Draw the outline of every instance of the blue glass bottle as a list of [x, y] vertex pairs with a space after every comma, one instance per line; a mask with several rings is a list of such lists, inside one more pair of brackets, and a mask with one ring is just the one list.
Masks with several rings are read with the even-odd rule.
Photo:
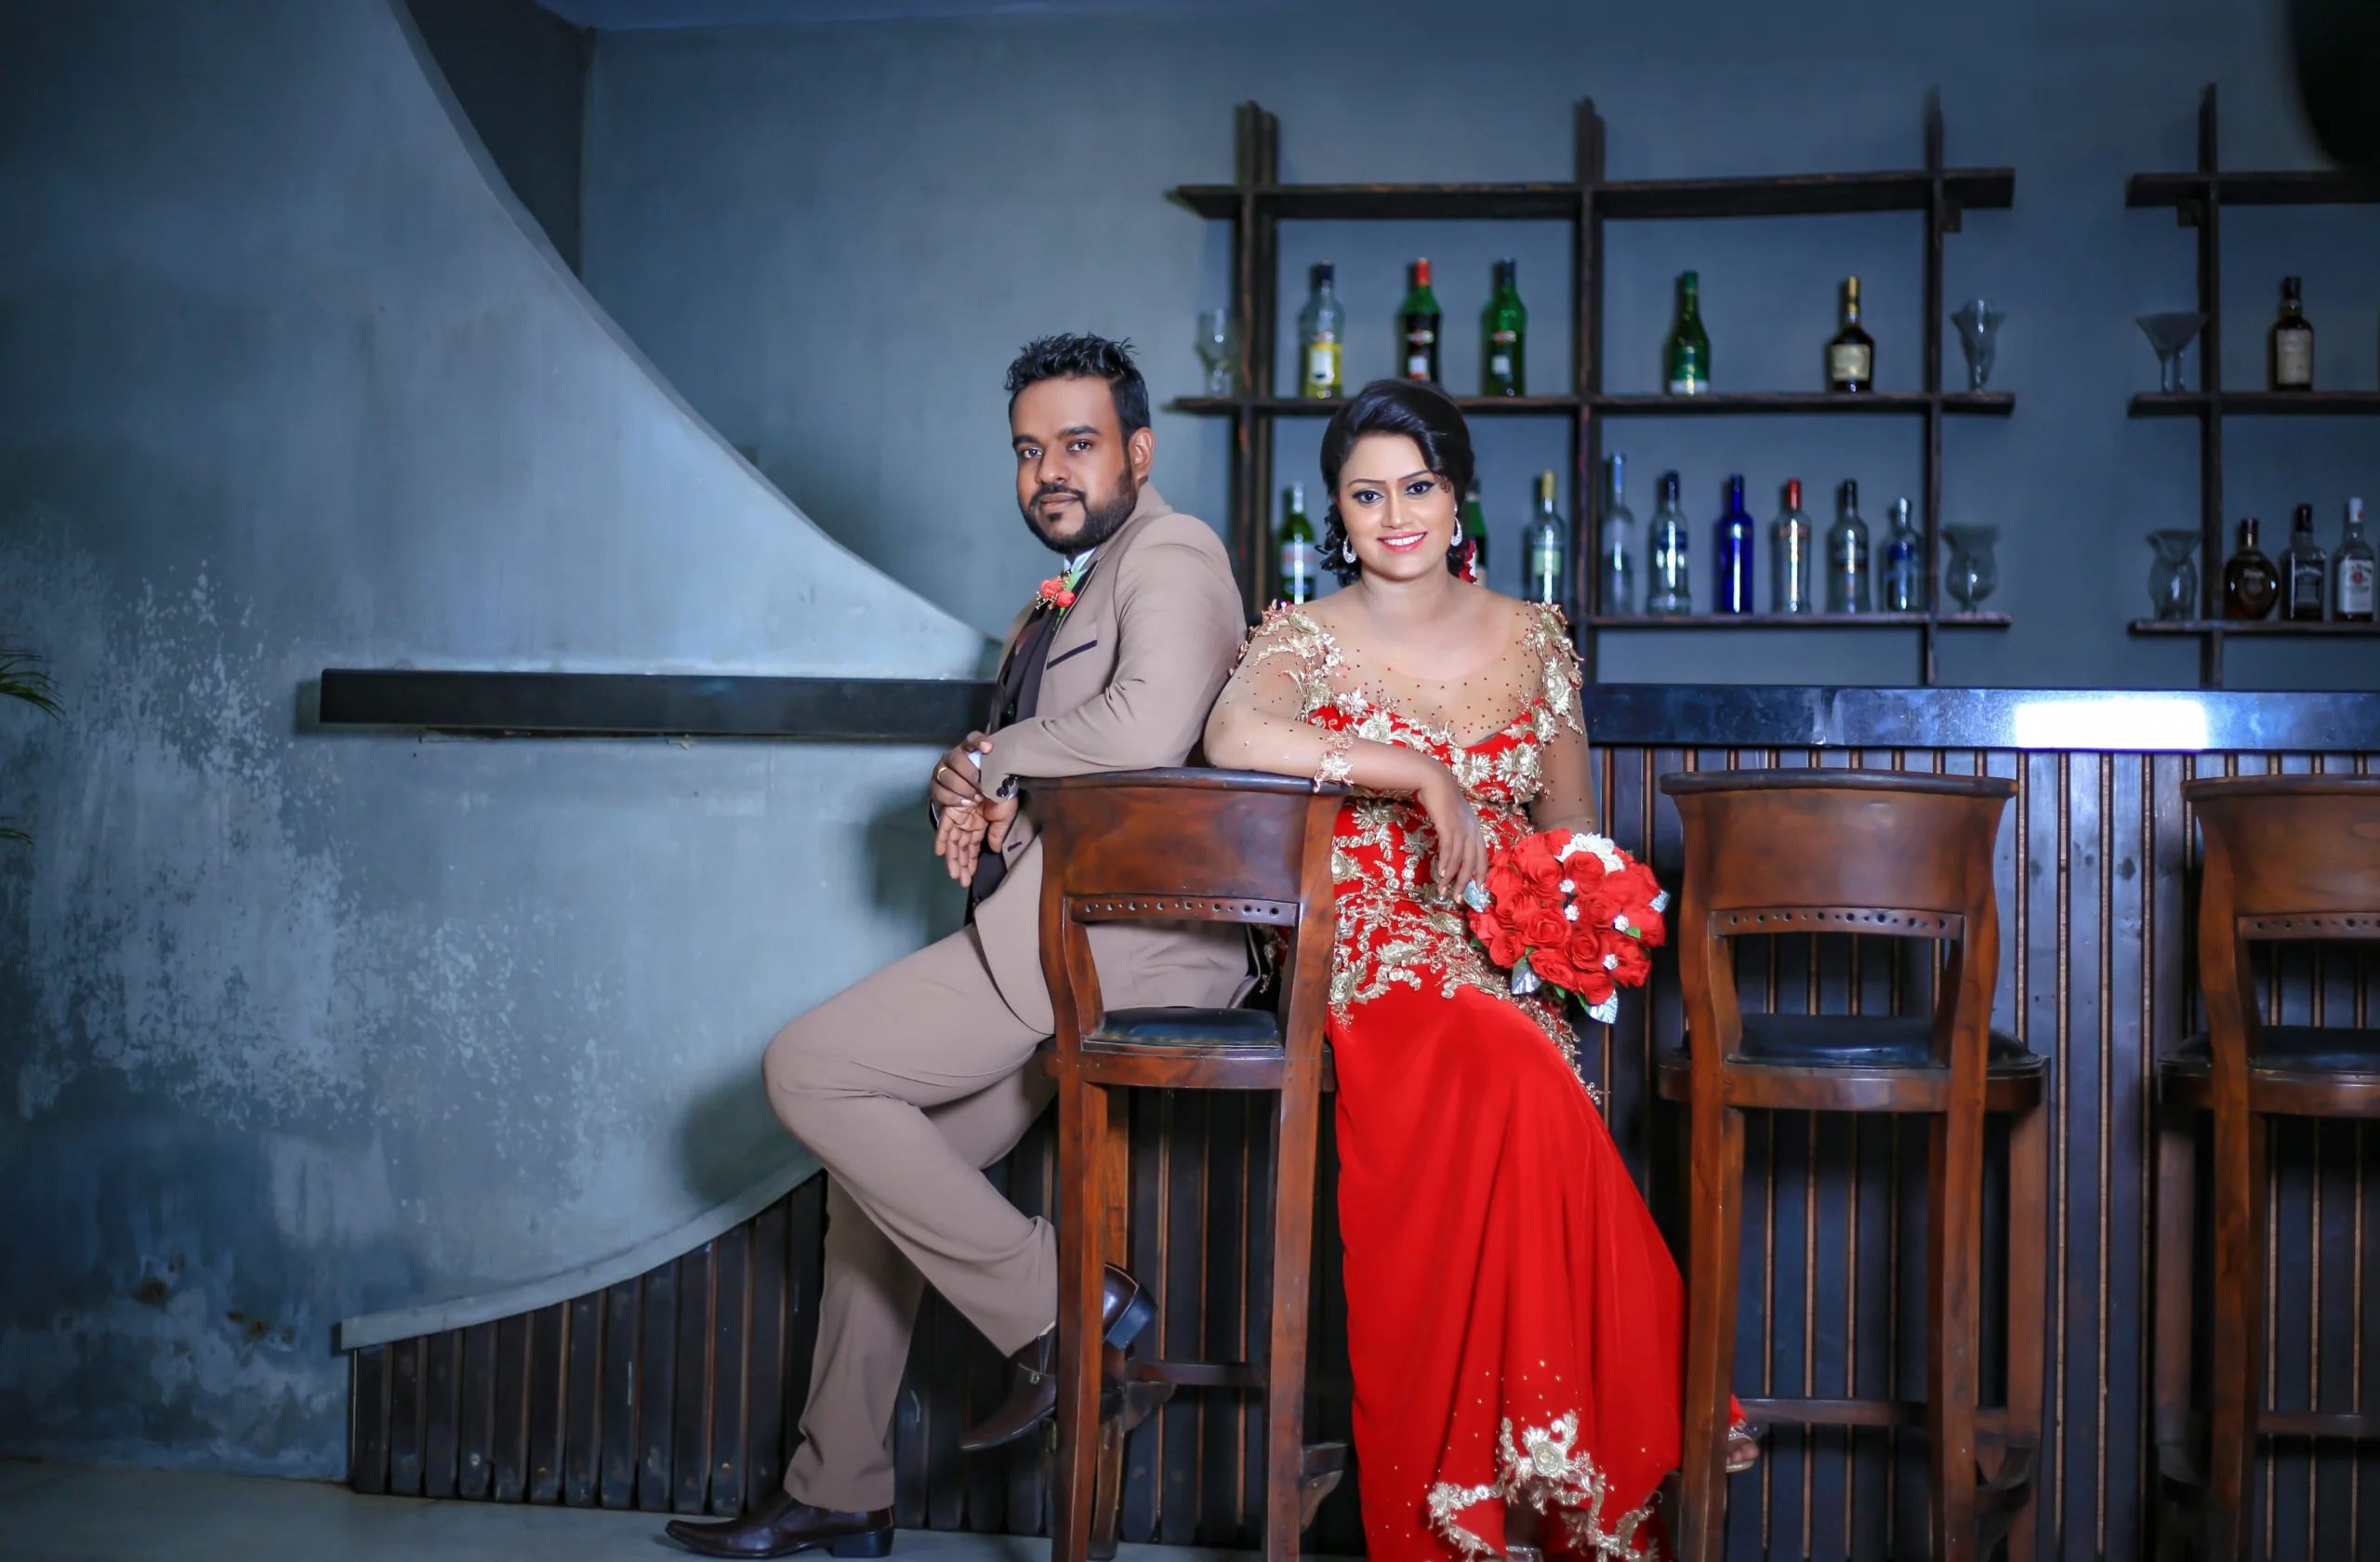
[[1738, 473], [1727, 480], [1727, 509], [1714, 525], [1714, 612], [1724, 615], [1749, 614], [1756, 611], [1753, 549], [1754, 523], [1744, 507], [1744, 478]]

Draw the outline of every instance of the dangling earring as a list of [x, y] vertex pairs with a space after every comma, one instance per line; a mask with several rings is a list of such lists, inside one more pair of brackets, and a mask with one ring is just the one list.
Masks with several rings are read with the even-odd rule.
[[1358, 556], [1352, 543], [1352, 537], [1342, 541], [1342, 553], [1344, 562], [1351, 564], [1358, 563]]

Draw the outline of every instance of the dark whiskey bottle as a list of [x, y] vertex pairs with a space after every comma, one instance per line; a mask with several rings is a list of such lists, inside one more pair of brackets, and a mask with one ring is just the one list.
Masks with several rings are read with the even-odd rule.
[[2224, 568], [2224, 595], [2225, 617], [2237, 620], [2264, 619], [2272, 610], [2280, 595], [2280, 580], [2273, 563], [2258, 549], [2258, 522], [2254, 518], [2241, 518], [2238, 527], [2239, 546]]
[[1860, 326], [1859, 280], [1856, 275], [1844, 280], [1842, 292], [1842, 328], [1829, 343], [1827, 351], [1828, 389], [1834, 392], [1864, 392], [1873, 390], [1873, 340]]
[[1442, 314], [1432, 286], [1432, 270], [1430, 260], [1422, 258], [1412, 264], [1410, 286], [1399, 312], [1401, 377], [1411, 381], [1440, 382], [1440, 339]]
[[2270, 333], [2271, 390], [2310, 390], [2313, 387], [2314, 329], [2302, 314], [2301, 278], [2291, 276], [2283, 278], [2280, 316]]
[[2325, 617], [2324, 602], [2328, 573], [2328, 558], [2314, 536], [2313, 506], [2303, 503], [2295, 508], [2292, 536], [2280, 563], [2282, 593], [2281, 616], [2293, 621], [2320, 621]]

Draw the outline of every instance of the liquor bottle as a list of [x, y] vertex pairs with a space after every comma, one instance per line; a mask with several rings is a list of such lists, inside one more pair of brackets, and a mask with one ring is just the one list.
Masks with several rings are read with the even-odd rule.
[[1873, 340], [1860, 326], [1859, 279], [1851, 275], [1843, 284], [1841, 301], [1842, 327], [1827, 347], [1828, 389], [1835, 392], [1864, 392], [1872, 390]]
[[2282, 280], [2281, 314], [2270, 333], [2271, 388], [2275, 390], [2309, 390], [2313, 388], [2314, 329], [2302, 314], [2301, 278], [2290, 275]]
[[1482, 318], [1483, 364], [1480, 393], [1485, 396], [1520, 396], [1526, 394], [1525, 351], [1527, 312], [1516, 289], [1516, 259], [1507, 258], [1495, 261], [1493, 288]]
[[2271, 561], [2258, 549], [2258, 522], [2254, 518], [2241, 518], [2238, 526], [2239, 547], [2224, 567], [2224, 607], [2227, 619], [2262, 620], [2272, 609], [2280, 594], [2279, 576]]
[[1400, 308], [1399, 324], [1403, 378], [1435, 383], [1439, 381], [1439, 347], [1441, 311], [1431, 285], [1431, 262], [1421, 258], [1413, 264], [1409, 289]]
[[1828, 570], [1827, 610], [1831, 613], [1863, 613], [1872, 611], [1871, 568], [1869, 529], [1858, 511], [1857, 482], [1845, 480], [1839, 490], [1838, 517], [1827, 535]]
[[1599, 613], [1609, 616], [1635, 614], [1635, 519], [1624, 501], [1624, 457], [1617, 454], [1610, 456], [1607, 497], [1601, 523], [1599, 554], [1601, 564]]
[[2324, 617], [2324, 602], [2328, 573], [2328, 559], [2314, 536], [2313, 507], [2307, 503], [2295, 506], [2291, 539], [2280, 561], [2280, 576], [2282, 597], [2281, 616], [2293, 621], [2321, 621]]
[[1464, 536], [1471, 545], [1470, 577], [1480, 582], [1486, 581], [1488, 563], [1488, 534], [1476, 480], [1466, 488], [1461, 520]]
[[1650, 522], [1650, 566], [1646, 611], [1651, 615], [1676, 616], [1691, 614], [1687, 522], [1681, 506], [1679, 473], [1666, 471], [1659, 481], [1657, 509]]
[[1723, 615], [1742, 615], [1756, 612], [1753, 536], [1754, 523], [1743, 506], [1744, 483], [1740, 473], [1726, 480], [1726, 509], [1714, 523], [1714, 612]]
[[1310, 297], [1299, 317], [1299, 338], [1301, 350], [1301, 396], [1306, 399], [1334, 399], [1342, 393], [1342, 352], [1343, 344], [1344, 311], [1335, 295], [1335, 268], [1331, 262], [1321, 262], [1312, 268]]
[[1816, 541], [1813, 526], [1801, 507], [1802, 488], [1799, 480], [1786, 482], [1783, 492], [1785, 509], [1771, 524], [1771, 611], [1779, 615], [1806, 614], [1815, 611], [1812, 579], [1813, 556]]
[[1316, 535], [1305, 512], [1302, 484], [1292, 484], [1287, 491], [1285, 512], [1277, 536], [1279, 570], [1278, 586], [1281, 600], [1292, 604], [1311, 602], [1317, 589], [1318, 561]]
[[1566, 606], [1567, 581], [1567, 526], [1556, 505], [1556, 473], [1545, 470], [1537, 480], [1537, 504], [1530, 530], [1527, 559], [1526, 595], [1532, 602]]
[[2351, 496], [2347, 502], [2345, 532], [2334, 561], [2334, 612], [2340, 621], [2371, 622], [2374, 620], [2374, 591], [2375, 562], [2373, 549], [2363, 535], [2362, 499]]
[[1892, 510], [1892, 519], [1879, 572], [1884, 612], [1926, 612], [1930, 594], [1930, 573], [1925, 564], [1924, 536], [1911, 523], [1910, 501], [1905, 497], [1897, 499]]
[[1711, 348], [1699, 313], [1699, 283], [1696, 271], [1682, 272], [1677, 282], [1677, 313], [1664, 351], [1664, 381], [1667, 392], [1673, 395], [1700, 394], [1711, 390]]

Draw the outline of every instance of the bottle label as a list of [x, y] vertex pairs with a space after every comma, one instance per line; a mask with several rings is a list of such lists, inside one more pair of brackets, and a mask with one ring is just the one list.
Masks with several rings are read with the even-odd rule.
[[1683, 377], [1672, 377], [1667, 384], [1668, 393], [1674, 395], [1706, 393], [1710, 387], [1707, 377], [1690, 372]]
[[1835, 343], [1829, 347], [1829, 369], [1831, 379], [1836, 383], [1867, 383], [1872, 377], [1872, 349], [1864, 343]]
[[1333, 390], [1340, 384], [1339, 344], [1333, 341], [1316, 341], [1307, 344], [1305, 362], [1305, 382], [1309, 388], [1316, 390]]
[[1491, 377], [1498, 379], [1509, 379], [1512, 375], [1512, 361], [1508, 352], [1498, 352], [1490, 355], [1488, 362], [1488, 372]]
[[1558, 602], [1564, 573], [1563, 548], [1557, 539], [1546, 538], [1531, 542], [1528, 558], [1528, 576], [1531, 598], [1540, 602]]
[[2374, 606], [2374, 562], [2368, 559], [2342, 559], [2339, 565], [2336, 610], [2340, 616], [2372, 616]]
[[1293, 602], [1302, 602], [1311, 599], [1316, 572], [1316, 544], [1302, 539], [1294, 539], [1283, 543], [1280, 548], [1279, 563], [1280, 584], [1284, 597]]
[[1425, 352], [1411, 352], [1406, 359], [1406, 378], [1415, 380], [1426, 380], [1431, 377], [1429, 358]]
[[2310, 389], [2312, 382], [2313, 354], [2312, 331], [2281, 331], [2274, 337], [2274, 378], [2277, 388]]

